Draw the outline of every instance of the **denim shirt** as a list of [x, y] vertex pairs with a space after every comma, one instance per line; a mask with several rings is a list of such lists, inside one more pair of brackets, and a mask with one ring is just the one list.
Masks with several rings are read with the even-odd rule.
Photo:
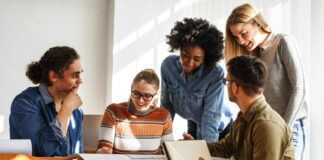
[[61, 126], [60, 122], [56, 118], [57, 113], [53, 99], [44, 84], [41, 84], [37, 87], [30, 87], [15, 97], [12, 103], [9, 121], [10, 125], [10, 139], [31, 139], [32, 143], [32, 152], [33, 156], [65, 156], [77, 153], [83, 153], [82, 130], [83, 113], [80, 109], [74, 110], [72, 113], [67, 132], [66, 137], [63, 137]]
[[232, 118], [232, 114], [227, 106], [223, 105], [224, 87], [221, 80], [224, 76], [224, 72], [222, 68], [218, 63], [214, 68], [206, 67], [204, 63], [201, 64], [195, 73], [193, 73], [186, 81], [185, 74], [180, 63], [180, 57], [176, 55], [169, 55], [163, 62], [161, 68], [162, 87], [161, 88], [161, 106], [169, 110], [173, 118], [176, 113], [187, 120], [191, 120], [197, 123], [197, 139], [204, 139], [207, 141], [218, 141], [219, 134], [225, 128]]

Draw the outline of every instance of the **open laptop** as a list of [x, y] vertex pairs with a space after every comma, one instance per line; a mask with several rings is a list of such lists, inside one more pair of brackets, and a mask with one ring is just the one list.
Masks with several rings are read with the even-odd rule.
[[98, 146], [98, 143], [99, 131], [103, 115], [84, 115], [83, 120], [82, 130], [83, 132], [83, 139], [84, 153], [95, 153]]

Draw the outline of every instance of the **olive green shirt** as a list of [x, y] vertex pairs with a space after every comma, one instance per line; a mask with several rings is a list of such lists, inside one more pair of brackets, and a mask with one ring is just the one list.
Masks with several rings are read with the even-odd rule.
[[212, 156], [229, 158], [233, 156], [237, 160], [285, 160], [294, 159], [294, 148], [292, 140], [293, 135], [290, 129], [285, 122], [278, 113], [273, 110], [265, 100], [263, 95], [254, 102], [250, 106], [245, 113], [239, 112], [236, 119], [233, 123], [231, 127], [230, 132], [226, 137], [219, 142], [211, 142], [207, 143], [210, 152]]

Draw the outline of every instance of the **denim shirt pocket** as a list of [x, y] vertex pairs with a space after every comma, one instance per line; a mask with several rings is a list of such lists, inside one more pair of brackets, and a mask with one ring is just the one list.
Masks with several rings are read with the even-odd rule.
[[186, 109], [188, 107], [184, 104], [186, 104], [186, 98], [184, 97], [184, 93], [183, 88], [176, 86], [172, 85], [169, 85], [168, 89], [170, 102], [171, 102], [176, 113], [177, 113], [181, 116], [186, 118], [187, 117], [188, 117]]
[[192, 99], [192, 104], [197, 107], [194, 107], [198, 109], [199, 107], [199, 110], [202, 110], [204, 102], [203, 102], [205, 95], [205, 91], [203, 90], [196, 90], [198, 91], [194, 91]]

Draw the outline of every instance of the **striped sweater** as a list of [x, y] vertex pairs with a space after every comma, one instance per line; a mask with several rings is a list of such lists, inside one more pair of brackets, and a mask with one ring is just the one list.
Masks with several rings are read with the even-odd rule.
[[172, 127], [172, 120], [170, 115], [168, 111], [164, 108], [160, 108], [152, 109], [147, 115], [143, 116], [137, 116], [131, 113], [128, 109], [128, 102], [117, 104], [112, 104], [107, 107], [105, 111], [100, 129], [99, 138], [99, 144], [98, 149], [105, 146], [112, 149], [113, 153], [128, 154], [162, 154], [161, 145], [162, 141], [167, 140], [173, 140]]

